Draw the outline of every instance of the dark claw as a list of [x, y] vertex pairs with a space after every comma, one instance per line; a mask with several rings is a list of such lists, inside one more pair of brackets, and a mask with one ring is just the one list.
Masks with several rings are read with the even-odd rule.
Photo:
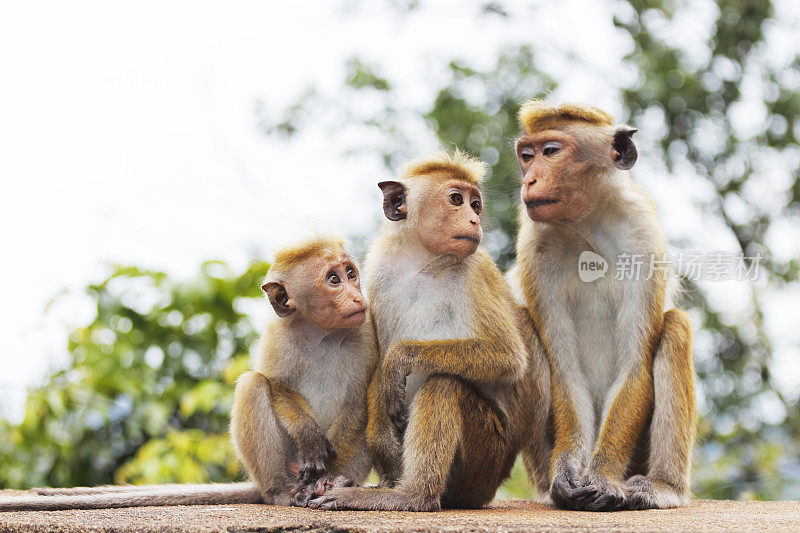
[[306, 507], [309, 501], [313, 495], [309, 489], [304, 486], [303, 488], [294, 492], [293, 497], [291, 502], [293, 506], [302, 507]]

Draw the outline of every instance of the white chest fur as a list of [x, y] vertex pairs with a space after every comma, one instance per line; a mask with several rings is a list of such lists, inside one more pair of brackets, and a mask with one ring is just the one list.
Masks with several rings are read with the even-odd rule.
[[[471, 336], [471, 311], [466, 301], [466, 270], [464, 264], [452, 264], [445, 260], [439, 259], [427, 264], [418, 258], [400, 256], [378, 265], [373, 277], [374, 288], [371, 302], [382, 356], [396, 341], [409, 340], [437, 340], [467, 338]], [[427, 376], [419, 373], [415, 373], [408, 377], [406, 399], [409, 403]]]
[[[543, 291], [543, 297], [549, 300], [546, 309], [561, 309], [561, 313], [552, 313], [543, 320], [567, 320], [570, 324], [551, 323], [547, 326], [555, 340], [573, 335], [569, 330], [574, 330], [576, 342], [575, 355], [578, 368], [583, 375], [595, 405], [602, 406], [605, 398], [613, 387], [620, 369], [620, 349], [617, 317], [625, 296], [624, 281], [615, 279], [614, 267], [617, 255], [617, 247], [611, 242], [603, 242], [601, 247], [594, 248], [585, 243], [566, 242], [563, 246], [552, 244], [544, 248], [541, 255], [536, 258], [536, 277], [540, 286], [551, 288]], [[593, 250], [601, 255], [608, 263], [609, 268], [604, 277], [584, 282], [579, 275], [579, 255], [585, 250]], [[558, 242], [554, 238], [551, 243]]]
[[304, 353], [308, 355], [296, 363], [303, 368], [296, 371], [300, 377], [294, 384], [298, 393], [308, 402], [320, 428], [324, 431], [328, 430], [344, 407], [349, 395], [352, 394], [357, 383], [365, 380], [366, 362], [361, 360], [358, 345], [354, 343], [354, 339], [344, 339], [339, 335], [334, 334], [319, 340], [308, 341]]

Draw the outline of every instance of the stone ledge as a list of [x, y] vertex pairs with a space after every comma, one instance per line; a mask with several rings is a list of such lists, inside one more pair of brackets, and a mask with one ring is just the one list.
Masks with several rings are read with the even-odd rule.
[[696, 500], [689, 507], [668, 510], [604, 513], [564, 511], [523, 500], [496, 500], [489, 508], [478, 510], [451, 510], [429, 513], [318, 511], [307, 509], [260, 505], [186, 506], [40, 512], [16, 512], [0, 513], [0, 531], [17, 532], [41, 531], [168, 532], [308, 531], [353, 531], [364, 532], [409, 531], [425, 532], [442, 531], [502, 532], [513, 531], [726, 531], [800, 531], [800, 502], [749, 502]]

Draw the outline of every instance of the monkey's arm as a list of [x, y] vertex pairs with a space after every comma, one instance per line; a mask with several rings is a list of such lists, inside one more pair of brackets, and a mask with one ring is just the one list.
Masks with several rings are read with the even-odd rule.
[[343, 405], [342, 411], [327, 432], [327, 436], [336, 454], [331, 463], [331, 467], [344, 467], [351, 462], [358, 448], [359, 444], [363, 443], [363, 437], [367, 420], [366, 407], [366, 395], [363, 389], [357, 392], [353, 391], [353, 397]]
[[387, 400], [380, 387], [381, 369], [376, 369], [374, 373], [368, 389], [367, 406], [368, 419], [366, 429], [367, 444], [380, 477], [381, 485], [393, 486], [399, 480], [402, 468], [402, 447], [394, 425], [389, 416], [387, 409]]
[[[381, 387], [381, 367], [380, 348], [374, 316], [370, 315], [373, 337], [372, 368], [371, 378], [367, 389], [366, 402], [367, 413], [366, 436], [367, 446], [380, 478], [380, 485], [392, 486], [400, 479], [402, 458], [402, 445], [387, 411], [387, 400]], [[401, 391], [395, 391], [395, 397], [404, 399], [404, 386], [401, 394], [396, 394]]]
[[527, 361], [523, 346], [516, 346], [495, 338], [470, 338], [427, 341], [410, 340], [397, 342], [387, 353], [383, 365], [387, 380], [392, 378], [396, 373], [403, 372], [407, 375], [415, 371], [455, 375], [476, 383], [487, 384], [502, 382], [509, 383], [515, 381], [523, 376], [527, 366]]
[[270, 399], [274, 410], [280, 423], [297, 445], [299, 470], [299, 480], [303, 483], [309, 483], [322, 476], [328, 472], [328, 461], [335, 457], [336, 453], [314, 418], [311, 408], [303, 397], [290, 386], [281, 380], [268, 378]]
[[594, 409], [588, 383], [581, 370], [578, 358], [577, 335], [574, 323], [560, 295], [547, 293], [547, 300], [539, 304], [543, 307], [530, 307], [528, 311], [543, 344], [550, 369], [551, 384], [553, 436], [554, 440], [550, 464], [550, 477], [551, 495], [556, 503], [563, 508], [575, 508], [574, 502], [591, 491], [581, 484], [581, 472], [589, 457], [592, 448], [595, 420]]
[[653, 359], [663, 323], [663, 297], [663, 287], [658, 286], [659, 280], [630, 280], [624, 283], [622, 298], [624, 305], [619, 306], [614, 330], [619, 370], [618, 376], [605, 401], [605, 410], [599, 434], [581, 483], [585, 487], [594, 487], [594, 491], [578, 500], [579, 508], [591, 510], [617, 509], [625, 500], [621, 484], [637, 443], [654, 408]]
[[[617, 321], [619, 359], [624, 365], [619, 377], [619, 386], [608, 407], [589, 465], [590, 472], [617, 481], [622, 479], [637, 442], [654, 407], [653, 360], [663, 322], [663, 314], [661, 310], [661, 300], [651, 301], [639, 297], [639, 305], [621, 306]], [[642, 294], [644, 290], [635, 291], [630, 287], [625, 288], [631, 293], [627, 300], [632, 303], [637, 293]]]

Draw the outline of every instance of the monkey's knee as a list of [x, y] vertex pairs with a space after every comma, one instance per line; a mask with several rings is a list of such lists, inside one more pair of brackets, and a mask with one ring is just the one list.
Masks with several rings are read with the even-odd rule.
[[665, 312], [663, 325], [658, 347], [653, 362], [653, 375], [656, 407], [660, 404], [667, 404], [670, 411], [685, 411], [684, 415], [690, 418], [694, 416], [695, 400], [694, 401], [695, 376], [692, 355], [692, 334], [690, 321], [687, 313], [679, 309], [673, 309]]
[[259, 419], [264, 419], [273, 417], [271, 402], [269, 396], [269, 384], [267, 378], [258, 372], [251, 371], [243, 374], [237, 380], [234, 392], [234, 401], [231, 416], [231, 434], [236, 442], [239, 437], [249, 438], [253, 432], [253, 425], [264, 425], [258, 423]]
[[433, 375], [421, 386], [412, 402], [410, 410], [410, 418], [428, 420], [441, 417], [450, 417], [461, 413], [459, 408], [463, 402], [464, 397], [469, 391], [469, 386], [462, 380], [456, 377], [440, 375]]
[[409, 409], [409, 423], [405, 433], [405, 448], [418, 442], [444, 438], [451, 439], [453, 443], [459, 443], [461, 434], [464, 408], [464, 399], [468, 387], [458, 378], [447, 376], [435, 375], [428, 378], [416, 394]]
[[659, 343], [659, 347], [656, 353], [656, 358], [669, 357], [675, 365], [683, 363], [690, 365], [692, 360], [691, 355], [693, 338], [690, 320], [688, 314], [684, 311], [680, 309], [671, 309], [665, 313]]

